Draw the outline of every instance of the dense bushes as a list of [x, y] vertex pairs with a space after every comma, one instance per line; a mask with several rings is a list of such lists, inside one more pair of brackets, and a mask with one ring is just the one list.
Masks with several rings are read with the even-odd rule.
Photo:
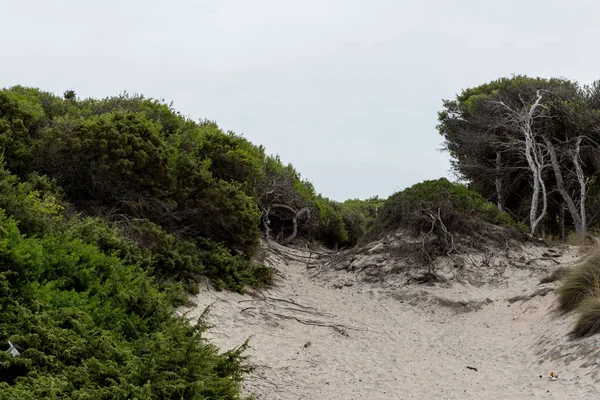
[[335, 203], [334, 207], [341, 215], [344, 227], [347, 233], [347, 240], [341, 244], [345, 246], [353, 246], [359, 243], [368, 236], [366, 235], [376, 228], [376, 224], [378, 212], [385, 200], [375, 197], [367, 200], [357, 200], [359, 199], [347, 200], [342, 203]]
[[357, 237], [350, 239], [345, 221], [352, 221], [352, 217], [344, 219], [342, 210], [329, 200], [317, 194], [310, 182], [303, 180], [291, 165], [285, 165], [276, 157], [266, 156], [264, 149], [231, 132], [223, 132], [213, 121], [205, 120], [196, 123], [184, 117], [162, 101], [124, 94], [104, 99], [78, 99], [74, 93], [65, 93], [65, 99], [36, 89], [18, 86], [0, 91], [0, 144], [8, 169], [23, 179], [34, 173], [45, 175], [56, 181], [67, 202], [85, 215], [100, 216], [122, 224], [133, 219], [143, 219], [158, 225], [167, 232], [194, 241], [198, 238], [209, 239], [225, 246], [231, 253], [250, 260], [256, 251], [261, 231], [266, 229], [264, 222], [272, 222], [268, 232], [275, 238], [285, 238], [292, 234], [294, 213], [306, 209], [297, 220], [297, 234], [302, 237], [321, 240], [332, 246], [354, 244]]
[[[109, 227], [102, 219], [66, 217], [59, 198], [40, 190], [40, 180], [22, 183], [2, 169], [0, 179], [0, 341], [8, 349], [8, 340], [19, 346], [22, 355], [14, 358], [0, 350], [0, 397], [10, 399], [45, 398], [76, 398], [99, 399], [132, 398], [162, 398], [239, 399], [238, 385], [243, 371], [241, 349], [221, 355], [201, 338], [204, 325], [191, 326], [185, 320], [175, 317], [172, 304], [174, 290], [161, 292], [158, 285], [141, 267], [159, 263], [154, 259], [161, 253], [145, 251], [123, 236], [122, 231]], [[181, 246], [175, 246], [168, 249], [183, 258]], [[177, 258], [167, 253], [162, 259], [163, 263]], [[24, 236], [20, 226], [30, 234]]]
[[462, 232], [468, 234], [473, 231], [473, 224], [484, 221], [497, 225], [510, 225], [514, 224], [509, 215], [500, 211], [492, 204], [486, 201], [482, 196], [462, 185], [450, 182], [446, 179], [442, 179], [422, 182], [393, 195], [383, 205], [378, 219], [380, 227], [385, 231], [396, 229], [401, 227], [419, 232], [430, 230], [435, 221], [441, 222], [449, 232]]
[[[232, 133], [225, 133], [212, 121], [193, 122], [185, 118], [163, 102], [138, 96], [123, 95], [99, 100], [78, 100], [73, 93], [64, 99], [33, 88], [15, 87], [0, 91], [0, 148], [8, 169], [29, 185], [52, 185], [55, 194], [46, 195], [42, 187], [29, 200], [50, 204], [54, 195], [65, 198], [55, 205], [90, 216], [99, 216], [121, 228], [127, 238], [140, 238], [148, 234], [134, 236], [141, 226], [156, 225], [154, 233], [162, 237], [163, 246], [144, 249], [153, 254], [154, 260], [149, 270], [162, 280], [169, 279], [183, 282], [188, 289], [192, 289], [199, 276], [208, 275], [221, 285], [239, 291], [244, 284], [271, 280], [268, 270], [251, 262], [257, 250], [261, 231], [261, 190], [265, 188], [265, 171], [272, 158], [266, 156], [263, 149]], [[323, 229], [318, 222], [328, 223], [313, 206], [315, 224], [302, 224], [302, 235], [318, 237]], [[44, 220], [35, 216], [22, 215], [20, 223], [27, 233], [35, 233]], [[295, 196], [310, 204], [317, 197], [314, 191], [307, 196], [298, 192], [299, 175], [293, 170], [291, 201]], [[185, 257], [171, 257], [169, 262], [164, 261], [165, 247], [174, 248]], [[214, 250], [218, 255], [218, 266], [210, 264], [208, 253]], [[24, 199], [3, 206], [18, 208]]]
[[34, 164], [37, 171], [54, 177], [73, 202], [95, 201], [106, 204], [113, 204], [119, 201], [141, 198], [162, 198], [168, 193], [172, 186], [168, 169], [170, 156], [168, 147], [160, 125], [148, 119], [144, 114], [118, 111], [90, 117], [86, 119], [57, 120], [54, 126], [46, 132], [39, 142], [39, 148], [35, 156]]
[[415, 261], [430, 267], [430, 278], [436, 276], [431, 268], [436, 258], [459, 252], [461, 247], [474, 248], [484, 248], [486, 241], [504, 241], [507, 236], [512, 236], [509, 230], [501, 232], [492, 225], [510, 226], [515, 224], [507, 214], [500, 211], [492, 204], [487, 202], [477, 193], [460, 184], [452, 183], [445, 179], [433, 180], [417, 184], [391, 196], [382, 206], [370, 236], [400, 230], [419, 237], [419, 241], [406, 243], [407, 248], [402, 250], [415, 256]]

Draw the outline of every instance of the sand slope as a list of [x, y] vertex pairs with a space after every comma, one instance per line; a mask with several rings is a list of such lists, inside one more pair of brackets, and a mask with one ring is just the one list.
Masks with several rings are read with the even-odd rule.
[[[309, 253], [273, 245], [270, 258], [280, 272], [277, 286], [252, 296], [206, 290], [194, 298], [195, 306], [181, 310], [194, 320], [210, 304], [209, 321], [216, 326], [209, 331], [208, 337], [223, 350], [238, 346], [250, 337], [249, 363], [255, 368], [245, 381], [244, 391], [261, 399], [508, 399], [534, 398], [557, 399], [585, 399], [600, 398], [600, 384], [597, 374], [600, 357], [598, 338], [570, 343], [566, 337], [572, 323], [572, 316], [558, 317], [551, 310], [554, 298], [553, 284], [539, 285], [540, 271], [504, 271], [502, 283], [478, 287], [462, 284], [440, 286], [398, 285], [390, 278], [386, 284], [367, 284], [348, 272], [308, 270], [305, 261]], [[558, 261], [564, 264], [577, 255], [567, 250]], [[559, 374], [557, 382], [549, 379], [550, 369]], [[527, 296], [538, 293], [528, 300], [518, 300], [518, 296]]]

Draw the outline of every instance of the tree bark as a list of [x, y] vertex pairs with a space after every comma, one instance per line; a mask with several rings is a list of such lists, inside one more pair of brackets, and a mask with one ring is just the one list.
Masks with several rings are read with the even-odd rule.
[[[511, 108], [503, 102], [494, 102], [509, 112], [508, 123], [516, 127], [518, 131], [523, 134], [525, 147], [524, 152], [532, 178], [533, 193], [531, 201], [529, 218], [530, 222], [530, 236], [534, 236], [537, 227], [546, 214], [547, 208], [547, 196], [546, 187], [542, 175], [544, 168], [544, 154], [541, 147], [537, 141], [533, 129], [533, 124], [537, 108], [546, 108], [540, 103], [543, 97], [539, 89], [536, 93], [536, 99], [529, 109], [525, 108], [518, 110]], [[542, 209], [538, 216], [538, 211], [540, 196], [542, 201]]]
[[[534, 191], [531, 204], [530, 213], [530, 237], [535, 234], [536, 228], [545, 215], [547, 208], [547, 196], [545, 184], [543, 180], [542, 173], [544, 165], [543, 159], [543, 155], [535, 138], [532, 128], [534, 115], [536, 108], [543, 107], [540, 103], [542, 96], [538, 90], [536, 100], [527, 113], [526, 113], [521, 125], [521, 129], [525, 139], [525, 153], [527, 161], [533, 176], [533, 186]], [[541, 193], [543, 205], [541, 213], [536, 218], [540, 195]]]
[[[298, 223], [297, 221], [300, 216], [309, 212], [309, 209], [305, 207], [297, 211], [291, 207], [283, 204], [271, 204], [269, 208], [283, 208], [288, 210], [293, 213], [292, 221], [293, 225], [293, 232], [288, 237], [283, 239], [282, 242], [283, 245], [287, 245], [296, 238], [298, 231]], [[268, 218], [268, 215], [265, 217]]]
[[587, 233], [586, 212], [585, 208], [586, 192], [586, 183], [580, 163], [579, 158], [580, 146], [581, 138], [577, 138], [575, 148], [573, 152], [572, 159], [580, 188], [579, 208], [575, 203], [572, 197], [567, 191], [565, 187], [563, 175], [560, 166], [556, 150], [553, 144], [548, 138], [543, 138], [548, 149], [555, 178], [557, 184], [557, 188], [567, 207], [575, 225], [576, 234], [583, 236]]
[[263, 211], [263, 226], [265, 230], [265, 240], [268, 242], [270, 239], [270, 222], [269, 218], [270, 208], [269, 206], [266, 211]]
[[283, 244], [286, 245], [288, 244], [296, 238], [297, 234], [297, 219], [303, 214], [308, 212], [308, 208], [303, 208], [297, 212], [293, 217], [292, 222], [293, 220], [293, 231], [291, 235], [283, 240]]
[[559, 214], [559, 233], [561, 240], [565, 240], [565, 210], [564, 203], [560, 203]]
[[580, 187], [580, 205], [581, 235], [583, 236], [587, 235], [587, 229], [588, 227], [586, 215], [586, 208], [587, 186], [587, 181], [583, 173], [580, 160], [580, 146], [582, 138], [578, 137], [576, 140], [575, 149], [572, 156], [573, 162], [575, 168], [577, 179], [579, 183]]
[[500, 173], [502, 159], [501, 158], [501, 152], [497, 150], [496, 155], [496, 173], [495, 182], [497, 201], [497, 206], [500, 211], [504, 211], [504, 201], [503, 197], [502, 188], [501, 171]]

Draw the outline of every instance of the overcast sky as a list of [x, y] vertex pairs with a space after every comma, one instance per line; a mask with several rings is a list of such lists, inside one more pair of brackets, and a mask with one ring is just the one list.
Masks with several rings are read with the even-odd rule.
[[414, 1], [392, 0], [212, 0], [168, 1], [0, 0], [0, 88], [20, 84], [61, 94], [72, 87], [80, 97], [104, 97], [126, 91], [175, 102], [174, 107], [193, 119], [207, 118], [217, 121], [222, 128], [239, 133], [290, 163], [324, 195], [336, 200], [388, 195], [423, 180], [449, 176], [448, 154], [439, 152], [443, 142], [435, 127], [443, 99], [452, 98], [463, 89], [514, 73], [546, 77], [561, 76], [587, 83], [600, 78], [598, 43], [600, 36], [600, 2], [591, 1], [463, 0]]

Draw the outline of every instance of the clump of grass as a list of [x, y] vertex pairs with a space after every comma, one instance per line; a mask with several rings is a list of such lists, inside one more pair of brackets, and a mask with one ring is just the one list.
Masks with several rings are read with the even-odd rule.
[[575, 338], [579, 338], [588, 337], [600, 333], [600, 291], [598, 291], [593, 295], [588, 296], [581, 304], [579, 308], [579, 317], [571, 334]]
[[540, 284], [551, 283], [560, 280], [566, 275], [568, 271], [567, 269], [563, 267], [558, 267], [560, 268], [555, 269], [552, 273], [540, 279]]
[[600, 253], [587, 259], [580, 265], [568, 272], [564, 278], [563, 283], [558, 290], [558, 307], [560, 311], [567, 312], [572, 311], [578, 307], [586, 297], [593, 295], [598, 290], [600, 290]]

